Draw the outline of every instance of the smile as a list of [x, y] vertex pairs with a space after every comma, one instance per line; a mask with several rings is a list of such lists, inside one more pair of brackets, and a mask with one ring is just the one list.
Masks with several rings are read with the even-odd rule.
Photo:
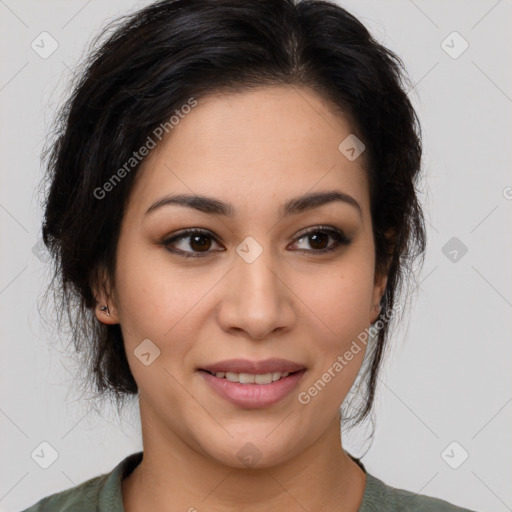
[[277, 371], [279, 372], [275, 372], [260, 374], [241, 373], [227, 372], [214, 372], [216, 373], [207, 372], [214, 375], [218, 378], [223, 378], [231, 382], [243, 384], [269, 384], [276, 381], [288, 376], [291, 372], [281, 372]]
[[306, 371], [302, 369], [292, 373], [286, 372], [276, 372], [261, 374], [222, 372], [211, 373], [205, 370], [198, 370], [199, 374], [203, 377], [211, 390], [227, 401], [239, 407], [250, 409], [264, 408], [269, 407], [279, 402], [289, 395], [296, 388]]

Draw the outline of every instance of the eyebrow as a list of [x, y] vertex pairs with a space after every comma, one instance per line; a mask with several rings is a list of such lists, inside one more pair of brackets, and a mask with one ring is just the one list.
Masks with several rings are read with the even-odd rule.
[[[231, 217], [235, 216], [235, 210], [232, 205], [213, 198], [201, 195], [176, 194], [162, 197], [150, 206], [145, 213], [146, 216], [165, 206], [170, 205], [177, 205], [192, 208], [208, 214]], [[334, 202], [342, 202], [351, 206], [358, 210], [359, 215], [362, 217], [362, 209], [358, 202], [351, 196], [345, 193], [334, 190], [307, 194], [288, 200], [281, 209], [284, 216], [297, 214]]]

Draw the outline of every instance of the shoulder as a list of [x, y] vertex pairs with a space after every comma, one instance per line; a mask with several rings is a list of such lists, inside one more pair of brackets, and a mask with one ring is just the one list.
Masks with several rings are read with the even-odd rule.
[[406, 512], [476, 512], [465, 508], [462, 508], [441, 499], [436, 498], [393, 487], [386, 484], [379, 479], [367, 473], [366, 472], [367, 482], [365, 491], [359, 512], [381, 512], [390, 511], [397, 512], [401, 511]]
[[119, 463], [110, 473], [99, 475], [69, 489], [45, 497], [21, 512], [123, 512], [121, 481], [142, 459], [142, 451], [128, 456]]
[[101, 475], [88, 480], [74, 487], [48, 496], [43, 498], [33, 505], [21, 512], [68, 512], [80, 510], [82, 512], [96, 511], [98, 508], [98, 501], [99, 491], [106, 479], [108, 475]]

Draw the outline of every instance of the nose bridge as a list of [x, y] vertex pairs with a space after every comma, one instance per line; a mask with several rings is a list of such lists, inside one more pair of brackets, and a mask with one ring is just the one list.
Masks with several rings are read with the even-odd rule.
[[279, 277], [279, 270], [278, 260], [270, 247], [265, 246], [252, 236], [247, 236], [236, 248], [236, 256], [233, 269], [230, 273], [229, 298], [225, 303], [223, 319], [227, 323], [225, 327], [240, 328], [246, 331], [255, 338], [263, 337], [276, 328], [285, 327], [291, 320], [290, 313], [291, 309], [286, 299], [286, 288]]
[[241, 298], [247, 299], [249, 303], [254, 301], [261, 302], [258, 306], [259, 308], [266, 303], [274, 307], [279, 291], [276, 281], [278, 281], [274, 271], [270, 270], [276, 267], [276, 259], [273, 254], [272, 248], [267, 245], [264, 247], [261, 235], [260, 242], [253, 236], [247, 236], [239, 245], [236, 249], [238, 257], [235, 270], [236, 278], [241, 280], [242, 288], [246, 291]]

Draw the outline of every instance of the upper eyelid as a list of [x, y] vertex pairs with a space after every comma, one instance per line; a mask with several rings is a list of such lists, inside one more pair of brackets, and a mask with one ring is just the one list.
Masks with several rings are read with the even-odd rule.
[[321, 225], [317, 225], [306, 228], [299, 233], [301, 234], [296, 235], [296, 238], [299, 238], [312, 232], [319, 231], [334, 232], [338, 232], [344, 234], [346, 234], [344, 230], [340, 228], [333, 227]]

